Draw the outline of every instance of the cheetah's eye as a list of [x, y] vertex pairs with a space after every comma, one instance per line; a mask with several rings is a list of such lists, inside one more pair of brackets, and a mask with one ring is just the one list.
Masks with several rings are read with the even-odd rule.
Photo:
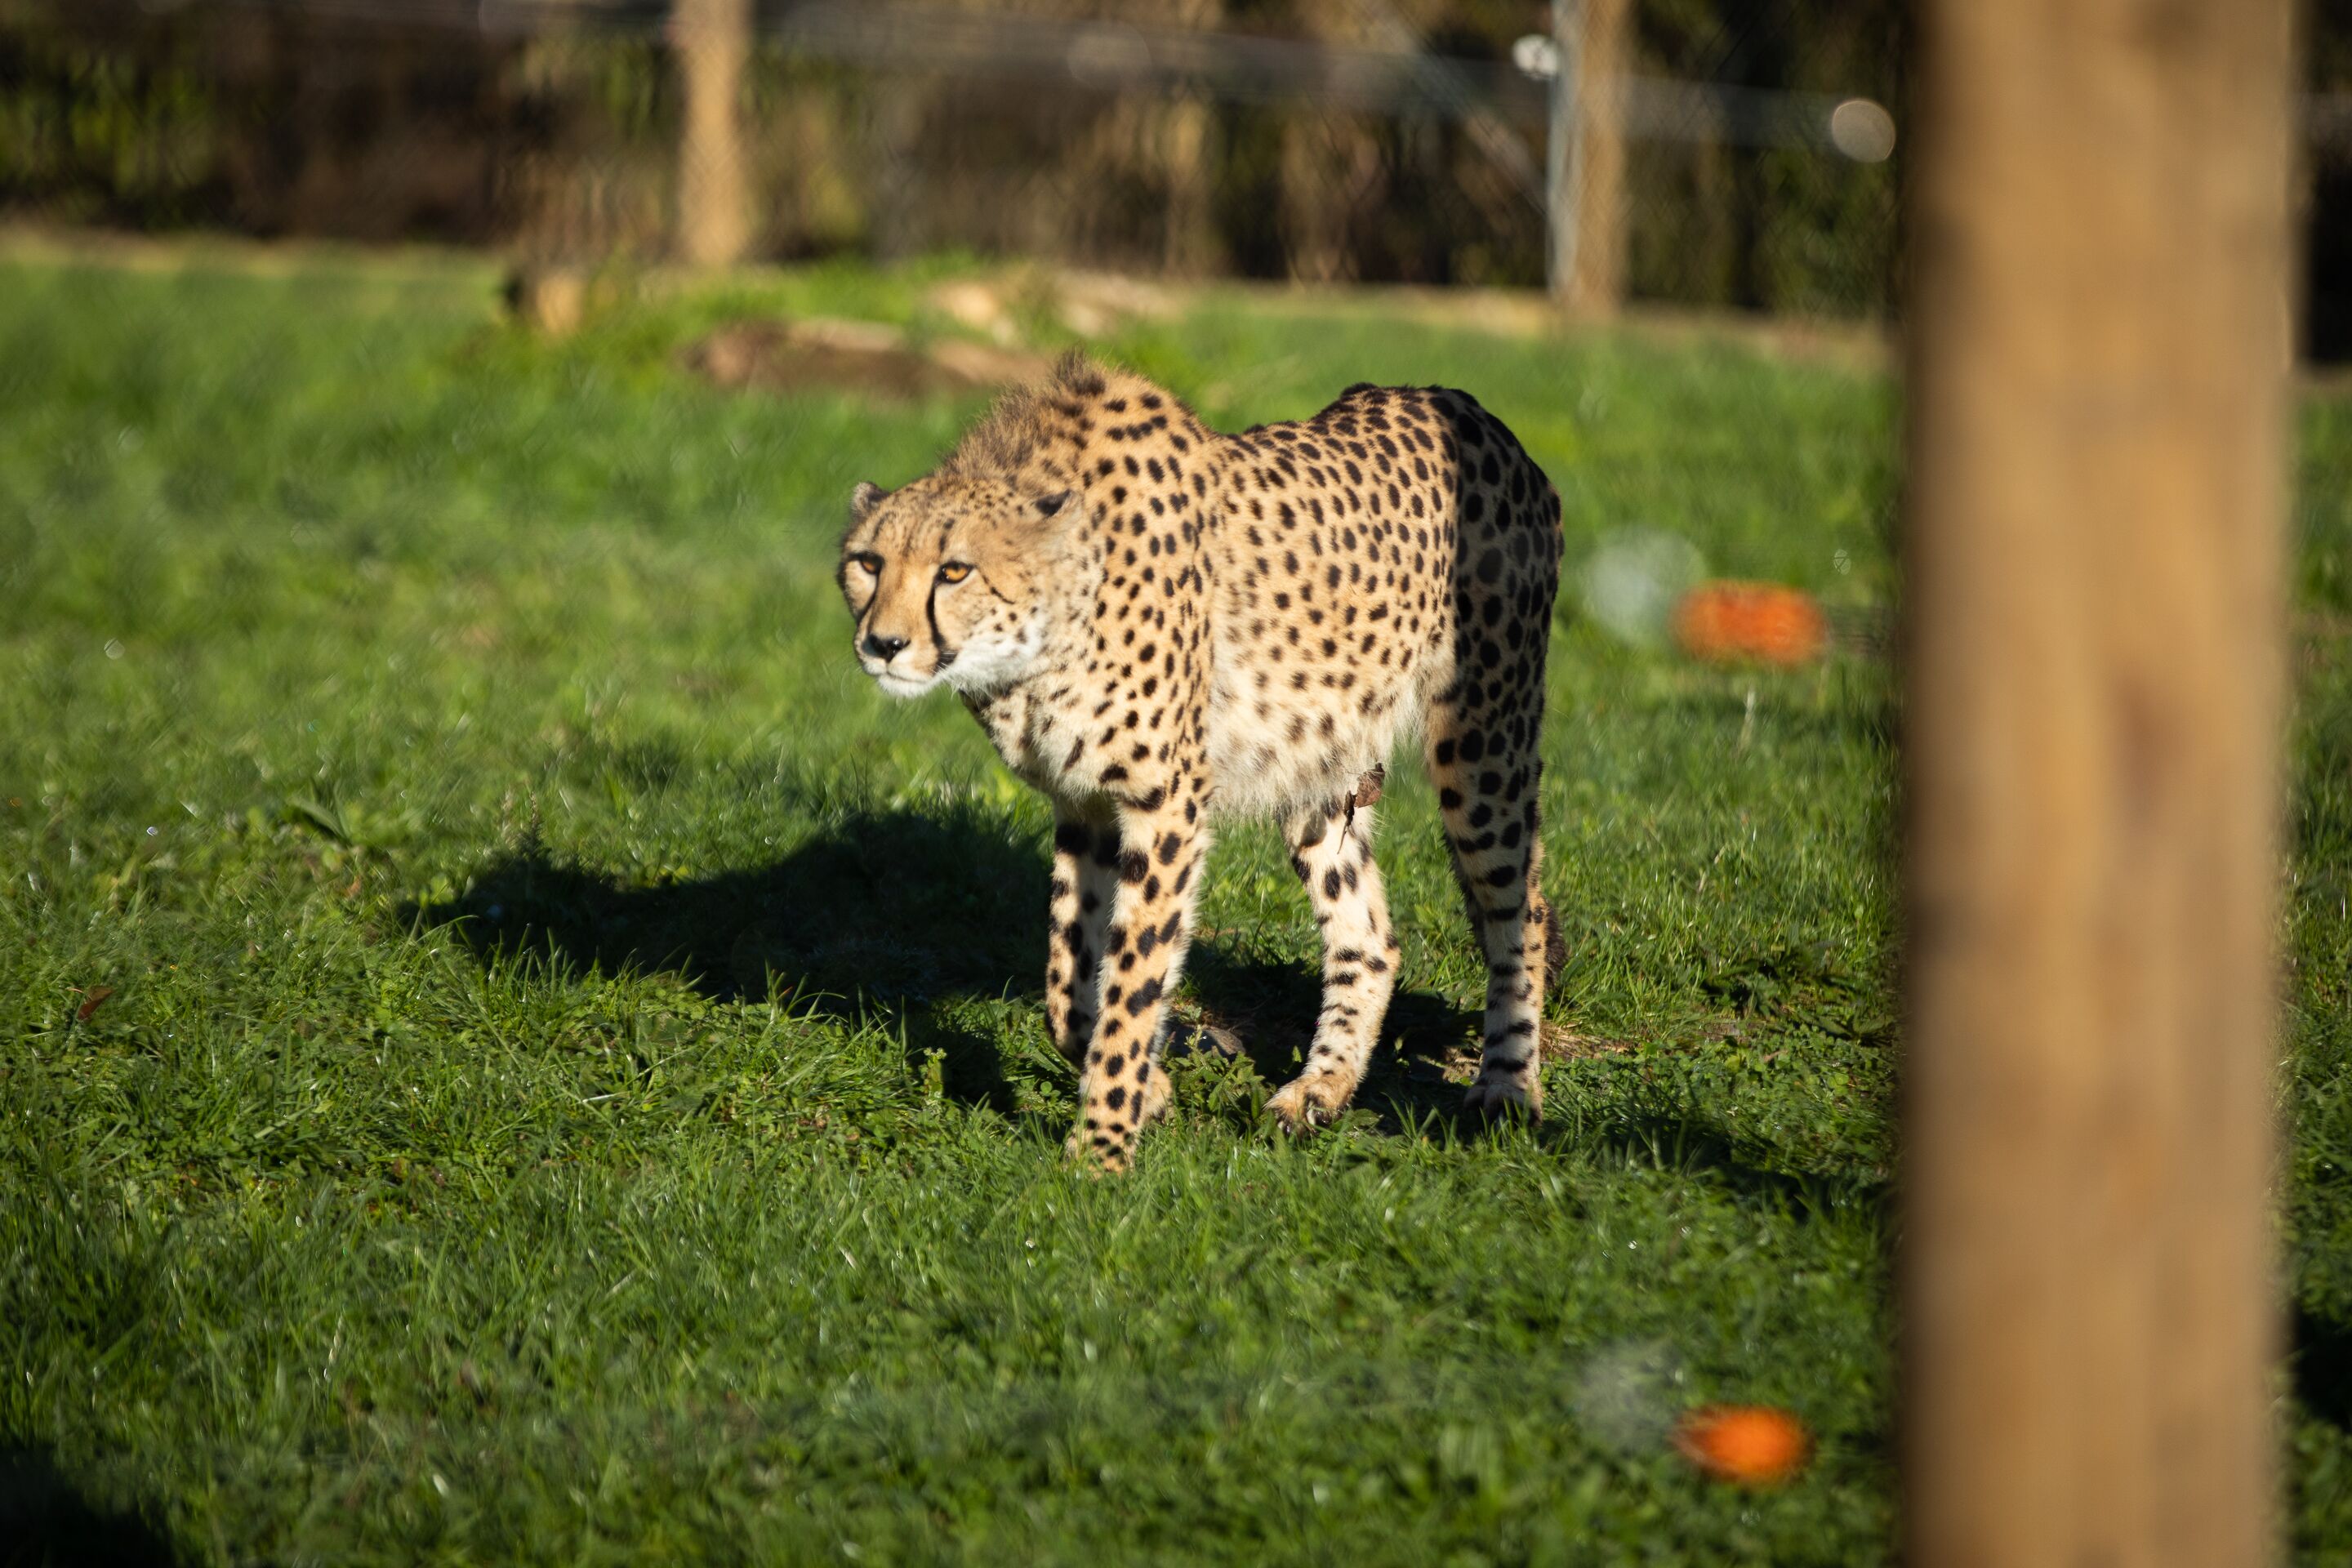
[[878, 576], [884, 562], [877, 552], [864, 552], [850, 556], [852, 563], [871, 574]]
[[968, 563], [950, 562], [940, 566], [938, 575], [940, 583], [952, 584], [962, 582], [972, 572], [973, 567]]

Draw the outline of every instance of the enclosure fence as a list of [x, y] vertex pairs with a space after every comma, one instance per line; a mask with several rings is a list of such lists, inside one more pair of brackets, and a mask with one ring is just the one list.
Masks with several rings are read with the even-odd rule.
[[1169, 275], [1543, 286], [1604, 311], [1623, 298], [1844, 317], [1881, 315], [1891, 300], [1902, 94], [1897, 29], [1885, 7], [1818, 0], [1679, 7], [1664, 21], [1622, 0], [1498, 5], [1481, 0], [1184, 0], [1178, 4], [755, 4], [751, 0], [194, 0], [182, 5], [0, 3], [0, 203], [58, 219], [498, 245], [537, 258], [782, 259], [846, 250], [887, 258], [944, 247]]

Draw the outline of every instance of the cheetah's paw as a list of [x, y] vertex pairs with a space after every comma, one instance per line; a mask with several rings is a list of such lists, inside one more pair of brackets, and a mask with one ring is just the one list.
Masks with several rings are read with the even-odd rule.
[[1151, 1075], [1138, 1089], [1138, 1129], [1150, 1125], [1168, 1116], [1171, 1108], [1172, 1091], [1170, 1079], [1164, 1068], [1155, 1068]]
[[1463, 1110], [1469, 1117], [1491, 1124], [1509, 1120], [1533, 1124], [1542, 1121], [1540, 1082], [1531, 1073], [1524, 1077], [1479, 1078], [1465, 1092]]
[[1066, 1156], [1085, 1176], [1098, 1177], [1124, 1174], [1131, 1168], [1133, 1150], [1130, 1142], [1113, 1139], [1081, 1129], [1073, 1131], [1065, 1142]]
[[1294, 1132], [1310, 1131], [1331, 1123], [1345, 1108], [1352, 1091], [1329, 1077], [1302, 1075], [1277, 1091], [1268, 1100], [1267, 1108], [1281, 1122], [1286, 1130]]

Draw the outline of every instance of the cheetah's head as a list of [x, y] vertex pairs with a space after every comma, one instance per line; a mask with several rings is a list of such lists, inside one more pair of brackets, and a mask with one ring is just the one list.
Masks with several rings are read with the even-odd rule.
[[941, 683], [962, 692], [983, 692], [1010, 685], [1028, 673], [1043, 650], [1050, 615], [1045, 581], [1067, 523], [1081, 509], [1072, 489], [1034, 496], [1004, 479], [930, 476], [889, 493], [863, 482], [852, 492], [852, 525], [845, 538], [838, 581], [855, 620], [853, 645], [861, 667], [892, 696], [913, 698]]

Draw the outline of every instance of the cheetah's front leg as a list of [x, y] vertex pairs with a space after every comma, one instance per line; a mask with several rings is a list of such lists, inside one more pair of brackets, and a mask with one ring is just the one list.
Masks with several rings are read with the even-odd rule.
[[1113, 1172], [1128, 1168], [1139, 1128], [1164, 1109], [1169, 1092], [1162, 1067], [1153, 1055], [1165, 999], [1178, 982], [1189, 942], [1209, 834], [1198, 810], [1199, 796], [1181, 776], [1149, 809], [1121, 809], [1118, 884], [1103, 944], [1099, 1014], [1081, 1072], [1081, 1121], [1069, 1138], [1071, 1153]]
[[1117, 818], [1107, 809], [1093, 812], [1057, 802], [1051, 889], [1045, 1018], [1051, 1039], [1074, 1066], [1083, 1067], [1097, 1016], [1103, 943], [1118, 887], [1121, 838]]

